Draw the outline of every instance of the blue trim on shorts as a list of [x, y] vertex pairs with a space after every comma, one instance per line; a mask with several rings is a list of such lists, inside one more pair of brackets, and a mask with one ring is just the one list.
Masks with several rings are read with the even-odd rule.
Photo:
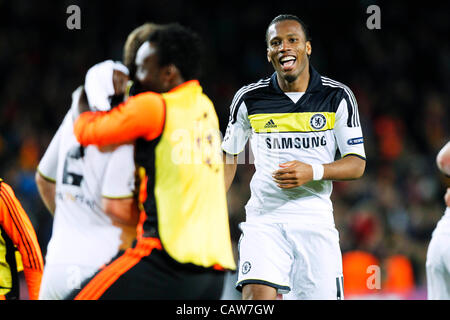
[[236, 284], [236, 289], [241, 292], [242, 292], [242, 289], [243, 285], [248, 284], [260, 284], [269, 286], [274, 288], [278, 290], [276, 291], [284, 291], [279, 293], [287, 293], [292, 289], [288, 286], [284, 286], [273, 283], [268, 281], [257, 279], [247, 279], [241, 281]]

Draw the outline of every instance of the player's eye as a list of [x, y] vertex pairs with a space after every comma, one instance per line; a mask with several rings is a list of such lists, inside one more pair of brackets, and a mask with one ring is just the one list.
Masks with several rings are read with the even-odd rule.
[[279, 46], [281, 42], [278, 40], [274, 40], [271, 42], [271, 46]]

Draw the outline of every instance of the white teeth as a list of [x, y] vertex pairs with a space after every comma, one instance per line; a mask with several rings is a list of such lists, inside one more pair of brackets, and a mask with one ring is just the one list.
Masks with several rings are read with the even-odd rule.
[[296, 60], [295, 57], [289, 56], [285, 56], [287, 57], [282, 57], [280, 60], [281, 63], [284, 63], [290, 61], [294, 61]]

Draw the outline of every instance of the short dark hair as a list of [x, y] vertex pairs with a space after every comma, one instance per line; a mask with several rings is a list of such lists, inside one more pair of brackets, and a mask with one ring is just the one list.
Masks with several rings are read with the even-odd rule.
[[150, 36], [148, 40], [156, 45], [158, 60], [158, 64], [161, 66], [166, 66], [173, 63], [179, 70], [181, 75], [185, 81], [196, 79], [200, 76], [203, 54], [203, 44], [201, 39], [198, 34], [187, 28], [177, 23], [170, 23], [156, 29]]
[[129, 71], [130, 79], [133, 79], [136, 71], [136, 67], [135, 60], [137, 52], [141, 45], [148, 39], [150, 35], [159, 25], [149, 22], [148, 22], [134, 29], [128, 36], [125, 43], [123, 50], [123, 64], [127, 67]]
[[298, 17], [294, 15], [290, 14], [280, 14], [273, 19], [268, 26], [266, 30], [266, 44], [268, 41], [268, 31], [270, 27], [272, 25], [282, 21], [291, 20], [297, 21], [301, 26], [305, 35], [305, 36], [306, 41], [310, 41], [312, 40], [308, 26]]

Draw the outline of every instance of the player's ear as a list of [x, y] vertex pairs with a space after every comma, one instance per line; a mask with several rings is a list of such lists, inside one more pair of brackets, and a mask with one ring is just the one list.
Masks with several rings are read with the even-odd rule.
[[166, 66], [164, 71], [165, 71], [167, 75], [171, 75], [175, 74], [175, 73], [177, 70], [176, 66], [174, 64], [170, 64]]
[[309, 57], [311, 55], [312, 49], [311, 43], [310, 41], [306, 41], [306, 53]]
[[164, 66], [162, 71], [164, 76], [168, 78], [172, 78], [178, 75], [179, 73], [178, 69], [174, 64], [170, 64], [166, 66]]
[[270, 64], [271, 61], [269, 53], [269, 48], [267, 48], [267, 59]]
[[171, 86], [170, 85], [178, 76], [180, 76], [180, 73], [177, 67], [173, 64], [169, 64], [169, 65], [162, 67], [161, 73], [162, 77], [162, 80], [163, 84]]

